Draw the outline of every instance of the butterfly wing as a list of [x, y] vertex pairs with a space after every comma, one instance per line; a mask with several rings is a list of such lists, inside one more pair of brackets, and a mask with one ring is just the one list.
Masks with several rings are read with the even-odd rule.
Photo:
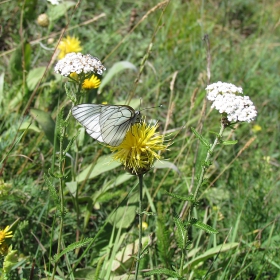
[[99, 141], [100, 142], [104, 142], [103, 138], [102, 137], [101, 130], [99, 122], [101, 111], [103, 105], [97, 104], [81, 104], [72, 108], [72, 114], [76, 119], [78, 121], [85, 127], [88, 134], [93, 138]]
[[111, 146], [118, 146], [123, 141], [128, 130], [133, 123], [140, 121], [140, 112], [135, 113], [134, 109], [129, 106], [123, 105], [111, 105], [89, 104], [81, 104], [72, 108], [72, 112], [73, 116], [85, 127], [88, 134], [93, 138], [99, 141], [99, 142], [103, 142]]
[[119, 106], [115, 105], [111, 105], [107, 108], [103, 108], [100, 117], [100, 124], [102, 135], [104, 142], [112, 146], [117, 146], [121, 144], [124, 139], [127, 132], [134, 121], [135, 113], [134, 109], [128, 106], [123, 105]]

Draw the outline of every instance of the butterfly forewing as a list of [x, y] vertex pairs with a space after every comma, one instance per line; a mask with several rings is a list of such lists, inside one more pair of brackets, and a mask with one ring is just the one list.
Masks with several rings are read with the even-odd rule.
[[103, 109], [100, 118], [100, 124], [102, 135], [104, 142], [112, 146], [119, 146], [124, 139], [127, 132], [133, 122], [133, 120], [135, 113], [131, 107], [122, 105], [123, 106], [119, 106], [115, 105], [107, 109]]
[[129, 106], [123, 105], [110, 105], [88, 104], [82, 104], [77, 106], [73, 107], [72, 112], [73, 116], [85, 127], [88, 134], [93, 138], [99, 141], [107, 144], [113, 146], [119, 146], [124, 139], [127, 132], [132, 124], [140, 121], [140, 112], [135, 113], [134, 109]]

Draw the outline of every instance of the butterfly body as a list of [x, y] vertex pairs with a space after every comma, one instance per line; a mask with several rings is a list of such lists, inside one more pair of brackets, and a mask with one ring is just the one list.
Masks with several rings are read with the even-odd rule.
[[107, 144], [111, 146], [117, 146], [121, 144], [124, 139], [127, 132], [133, 123], [139, 123], [141, 118], [141, 114], [139, 111], [135, 111], [132, 107], [125, 105], [113, 105], [91, 104], [80, 104], [72, 108], [72, 115], [86, 128], [86, 132], [93, 138], [100, 142]]

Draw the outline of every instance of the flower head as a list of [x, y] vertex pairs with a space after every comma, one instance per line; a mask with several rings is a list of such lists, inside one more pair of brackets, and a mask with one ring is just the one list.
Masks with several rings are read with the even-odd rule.
[[128, 131], [124, 140], [119, 146], [115, 147], [109, 147], [114, 152], [113, 159], [120, 161], [124, 165], [126, 170], [135, 175], [143, 174], [150, 170], [153, 164], [155, 159], [159, 159], [161, 157], [155, 152], [163, 150], [166, 150], [167, 146], [163, 144], [163, 136], [156, 134], [156, 130], [159, 125], [147, 125], [144, 120], [143, 122], [134, 124], [129, 131]]
[[104, 67], [99, 59], [88, 54], [84, 55], [80, 53], [68, 53], [63, 59], [59, 60], [54, 69], [55, 72], [62, 75], [67, 77], [68, 76], [72, 73], [81, 74], [81, 73], [86, 74], [97, 74], [102, 75], [106, 68]]
[[11, 226], [5, 226], [7, 227], [3, 230], [0, 230], [0, 245], [4, 242], [6, 238], [10, 238], [14, 235], [12, 235], [12, 231], [9, 231], [10, 227]]
[[59, 5], [59, 0], [46, 0], [49, 2], [53, 5]]
[[39, 25], [43, 27], [47, 27], [49, 24], [49, 18], [47, 14], [40, 14], [37, 19], [38, 26]]
[[85, 79], [83, 83], [82, 88], [87, 89], [91, 89], [98, 88], [100, 85], [101, 81], [97, 76], [93, 75], [89, 78]]
[[257, 116], [257, 112], [255, 107], [253, 103], [248, 96], [241, 96], [237, 94], [243, 94], [242, 88], [229, 83], [217, 82], [206, 87], [207, 95], [207, 99], [214, 102], [210, 108], [214, 108], [221, 113], [227, 114], [227, 118], [231, 123], [231, 121], [235, 122], [239, 121], [244, 122], [250, 122], [254, 120]]
[[67, 37], [62, 39], [59, 44], [57, 48], [60, 50], [58, 57], [60, 59], [64, 58], [66, 55], [66, 54], [74, 52], [78, 52], [82, 51], [81, 42], [75, 37], [67, 36]]

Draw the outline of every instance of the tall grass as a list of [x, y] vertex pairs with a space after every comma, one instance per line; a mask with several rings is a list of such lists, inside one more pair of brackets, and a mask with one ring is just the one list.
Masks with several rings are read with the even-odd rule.
[[[72, 104], [65, 92], [65, 80], [54, 74], [53, 68], [56, 62], [54, 51], [59, 40], [67, 35], [74, 35], [82, 41], [83, 53], [99, 57], [109, 72], [118, 61], [129, 61], [131, 66], [113, 74], [99, 94], [95, 91], [83, 97], [84, 102], [96, 103], [123, 104], [132, 97], [131, 106], [138, 110], [141, 98], [141, 108], [156, 107], [142, 112], [148, 120], [159, 121], [160, 131], [172, 145], [160, 155], [166, 160], [156, 162], [155, 168], [144, 176], [143, 197], [143, 220], [148, 227], [143, 230], [142, 243], [144, 251], [141, 257], [139, 279], [175, 279], [171, 272], [180, 271], [185, 279], [279, 279], [279, 170], [279, 59], [279, 1], [171, 1], [165, 6], [156, 1], [80, 1], [72, 5], [56, 7], [45, 1], [27, 0], [23, 1], [1, 1], [0, 14], [2, 21], [0, 80], [0, 148], [1, 152], [0, 187], [1, 230], [17, 221], [12, 227], [13, 238], [6, 241], [17, 251], [8, 268], [2, 257], [1, 264], [10, 273], [1, 272], [2, 279], [94, 279], [134, 279], [138, 240], [138, 177], [128, 175], [118, 163], [111, 161], [109, 149], [90, 138], [77, 124], [72, 116], [64, 123]], [[237, 140], [238, 144], [225, 146], [219, 144], [211, 156], [211, 163], [198, 194], [198, 201], [189, 213], [183, 210], [190, 205], [184, 199], [193, 193], [207, 150], [192, 132], [192, 126], [212, 144], [220, 127], [220, 116], [205, 99], [205, 88], [207, 84], [207, 48], [203, 38], [207, 33], [209, 37], [211, 62], [211, 83], [219, 81], [229, 82], [242, 87], [245, 95], [249, 95], [258, 109], [258, 118], [254, 123], [239, 124], [233, 129], [225, 129], [223, 140]], [[220, 232], [213, 234], [187, 223], [192, 217]], [[46, 12], [51, 20], [47, 28], [37, 25], [36, 18]], [[144, 67], [136, 87], [135, 82], [142, 64]], [[70, 141], [66, 155], [58, 147], [65, 150]], [[68, 96], [73, 89], [68, 87]]]

